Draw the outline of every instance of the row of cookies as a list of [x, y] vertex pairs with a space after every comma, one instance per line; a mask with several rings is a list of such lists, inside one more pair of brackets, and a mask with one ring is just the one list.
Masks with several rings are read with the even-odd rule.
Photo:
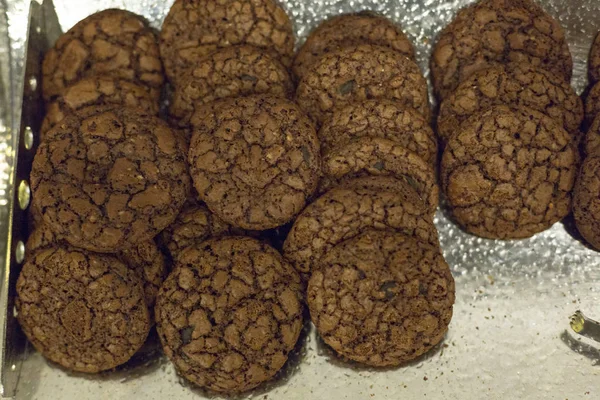
[[575, 223], [578, 231], [593, 248], [600, 251], [600, 231], [598, 227], [600, 196], [600, 83], [600, 32], [596, 37], [591, 48], [588, 68], [590, 84], [589, 89], [585, 95], [585, 127], [587, 131], [583, 145], [584, 159], [580, 168], [575, 187], [573, 201], [573, 211]]
[[481, 0], [457, 12], [453, 21], [441, 32], [432, 54], [431, 69], [440, 107], [437, 128], [444, 145], [440, 169], [442, 188], [454, 219], [467, 232], [489, 239], [516, 239], [529, 237], [548, 228], [569, 214], [578, 160], [577, 144], [580, 138], [580, 126], [583, 119], [583, 104], [571, 87], [572, 61], [562, 27], [531, 0]]

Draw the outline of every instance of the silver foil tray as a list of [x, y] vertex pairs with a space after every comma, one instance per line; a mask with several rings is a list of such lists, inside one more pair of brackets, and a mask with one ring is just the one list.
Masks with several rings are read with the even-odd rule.
[[[249, 394], [248, 398], [273, 399], [521, 399], [600, 399], [600, 344], [570, 332], [569, 316], [579, 308], [592, 318], [600, 319], [600, 255], [586, 247], [578, 238], [569, 219], [528, 240], [503, 242], [479, 239], [461, 232], [440, 210], [436, 219], [444, 254], [456, 278], [457, 296], [452, 323], [444, 341], [432, 351], [409, 365], [397, 369], [379, 370], [358, 367], [340, 360], [322, 343], [309, 321], [295, 352], [276, 380]], [[12, 302], [14, 281], [19, 271], [19, 242], [26, 240], [25, 215], [19, 204], [19, 185], [27, 179], [32, 157], [24, 142], [30, 126], [35, 141], [41, 115], [38, 102], [40, 53], [55, 40], [61, 28], [65, 30], [92, 12], [111, 7], [124, 8], [145, 16], [158, 29], [173, 1], [137, 0], [58, 0], [33, 5], [29, 41], [27, 45], [28, 2], [23, 0], [0, 0], [0, 191], [0, 254], [5, 266], [0, 284], [0, 307], [2, 351], [2, 386], [4, 396], [22, 399], [196, 399], [210, 396], [182, 382], [152, 339], [134, 360], [115, 371], [93, 376], [70, 373], [46, 361], [36, 352], [25, 350], [23, 337], [15, 324]], [[284, 0], [283, 5], [294, 22], [300, 42], [320, 20], [339, 13], [369, 9], [380, 12], [402, 25], [415, 44], [422, 69], [428, 75], [428, 60], [432, 44], [439, 31], [468, 0], [304, 0]], [[546, 0], [539, 2], [566, 27], [575, 63], [574, 87], [581, 93], [586, 85], [586, 60], [593, 37], [600, 28], [600, 0]]]

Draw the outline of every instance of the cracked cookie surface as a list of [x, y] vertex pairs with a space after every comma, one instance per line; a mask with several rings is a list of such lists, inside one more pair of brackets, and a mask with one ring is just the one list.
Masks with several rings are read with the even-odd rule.
[[596, 36], [592, 45], [589, 57], [589, 77], [592, 82], [596, 82], [600, 81], [600, 31]]
[[293, 95], [293, 85], [286, 69], [278, 60], [270, 56], [261, 49], [246, 45], [223, 48], [197, 62], [178, 79], [179, 84], [175, 91], [170, 111], [171, 116], [175, 119], [180, 127], [185, 128], [189, 126], [189, 121], [195, 110], [200, 105], [224, 98], [231, 98], [259, 94], [271, 95], [276, 97], [289, 98]]
[[590, 90], [585, 99], [585, 120], [586, 124], [591, 125], [598, 114], [600, 114], [600, 82], [593, 84]]
[[31, 175], [31, 185], [33, 193], [33, 206], [38, 208], [53, 231], [74, 246], [100, 252], [115, 252], [124, 247], [130, 247], [151, 239], [175, 219], [189, 192], [189, 179], [185, 157], [173, 131], [157, 117], [135, 110], [120, 108], [109, 109], [102, 107], [87, 109], [78, 114], [71, 114], [46, 134], [45, 141], [41, 143], [34, 159]]
[[195, 65], [199, 60], [220, 48], [241, 44], [249, 44], [272, 52], [285, 66], [289, 66], [294, 52], [295, 40], [291, 23], [285, 11], [274, 0], [252, 0], [248, 1], [232, 0], [176, 0], [164, 21], [160, 35], [160, 49], [168, 79], [176, 84], [184, 70]]
[[336, 107], [366, 100], [383, 98], [396, 101], [421, 113], [427, 121], [431, 117], [428, 99], [427, 84], [417, 64], [412, 60], [391, 49], [377, 45], [362, 44], [348, 47], [323, 55], [307, 72], [297, 86], [296, 99], [301, 108], [305, 110], [312, 120], [322, 125]]
[[455, 220], [467, 231], [481, 237], [493, 239], [512, 239], [527, 238], [550, 227], [570, 212], [572, 191], [577, 170], [578, 155], [569, 134], [556, 122], [549, 117], [536, 111], [522, 107], [518, 109], [501, 106], [495, 106], [489, 110], [473, 116], [463, 124], [461, 130], [451, 138], [444, 152], [441, 165], [442, 186]]
[[269, 246], [250, 238], [230, 237], [197, 244], [187, 248], [178, 259], [177, 265], [160, 290], [156, 308], [157, 330], [166, 354], [185, 378], [202, 387], [218, 392], [234, 393], [247, 391], [272, 378], [287, 360], [289, 352], [294, 348], [302, 328], [302, 299], [300, 279], [297, 273], [279, 253]]
[[407, 186], [405, 190], [375, 191], [370, 189], [337, 187], [331, 190], [306, 207], [293, 224], [284, 244], [284, 255], [301, 273], [310, 273], [321, 258], [332, 248], [341, 242], [357, 235], [366, 229], [394, 229], [437, 246], [438, 236], [429, 210], [412, 187]]
[[497, 63], [506, 63], [511, 61], [524, 62], [540, 67], [570, 83], [572, 73], [573, 63], [563, 29], [558, 22], [530, 0], [483, 0], [461, 10], [454, 19], [441, 33], [434, 47], [431, 62], [431, 71], [436, 93], [441, 99], [446, 97], [465, 79], [478, 70]]
[[115, 257], [62, 246], [56, 246], [39, 251], [25, 263], [17, 282], [17, 296], [16, 303], [18, 321], [26, 335], [35, 348], [47, 358], [68, 369], [81, 372], [95, 373], [113, 368], [124, 363], [144, 344], [150, 328], [150, 321], [141, 280], [136, 273]]
[[318, 133], [321, 145], [321, 150], [323, 155], [336, 148], [362, 137], [379, 137], [391, 140], [398, 144], [415, 153], [432, 165], [435, 165], [438, 151], [436, 136], [426, 120], [421, 114], [412, 108], [408, 108], [397, 102], [383, 99], [377, 99], [348, 105], [335, 110], [329, 119], [323, 124]]
[[587, 158], [583, 163], [580, 170], [573, 196], [573, 212], [577, 228], [586, 241], [592, 245], [595, 249], [600, 249], [600, 157], [594, 155]]
[[369, 230], [332, 248], [324, 257], [309, 281], [307, 298], [312, 320], [323, 340], [337, 352], [354, 361], [375, 367], [396, 366], [416, 358], [429, 350], [443, 339], [452, 316], [455, 293], [455, 284], [449, 268], [438, 248], [402, 234], [393, 232]]
[[200, 197], [215, 214], [231, 225], [250, 230], [263, 230], [279, 226], [288, 222], [303, 209], [307, 200], [316, 189], [320, 172], [320, 157], [318, 140], [313, 126], [297, 105], [285, 99], [261, 96], [221, 100], [201, 107], [192, 117], [192, 123], [195, 127], [190, 147], [189, 158], [190, 168], [195, 187]]
[[129, 80], [147, 87], [154, 100], [158, 100], [164, 79], [157, 41], [152, 31], [140, 17], [128, 11], [115, 9], [109, 9], [91, 15], [78, 23], [67, 32], [60, 36], [53, 48], [47, 52], [42, 65], [43, 82], [42, 80], [43, 96], [46, 101], [51, 101], [62, 94], [65, 88], [84, 77], [95, 75], [109, 75]]
[[460, 84], [455, 91], [442, 102], [437, 123], [439, 136], [446, 141], [456, 132], [460, 129], [460, 125], [472, 115], [485, 110], [495, 105], [510, 105], [516, 107], [528, 107], [541, 112], [551, 117], [561, 124], [565, 130], [576, 136], [580, 134], [579, 130], [583, 117], [583, 107], [581, 99], [563, 77], [557, 76], [550, 72], [522, 63], [511, 63], [504, 66], [496, 66], [476, 72]]
[[378, 45], [387, 47], [412, 59], [416, 58], [413, 45], [399, 27], [385, 17], [368, 12], [363, 12], [355, 14], [347, 14], [335, 16], [324, 21], [313, 31], [309, 35], [306, 41], [297, 53], [292, 66], [293, 73], [300, 80], [316, 61], [324, 54], [339, 50], [345, 47], [362, 43]]
[[597, 115], [594, 119], [592, 124], [589, 128], [586, 134], [585, 139], [584, 148], [586, 156], [600, 156], [600, 115]]
[[50, 130], [64, 118], [66, 114], [78, 111], [89, 106], [116, 105], [141, 109], [145, 112], [158, 115], [158, 102], [152, 98], [146, 89], [142, 86], [127, 80], [108, 76], [92, 76], [80, 80], [65, 88], [64, 93], [46, 107], [46, 115], [42, 123], [40, 133], [42, 140], [46, 132]]
[[439, 189], [437, 185], [435, 171], [433, 167], [416, 154], [390, 140], [374, 137], [363, 137], [331, 151], [323, 157], [323, 175], [319, 187], [319, 192], [324, 192], [350, 179], [366, 176], [392, 176], [407, 183], [415, 189], [433, 215], [439, 203]]

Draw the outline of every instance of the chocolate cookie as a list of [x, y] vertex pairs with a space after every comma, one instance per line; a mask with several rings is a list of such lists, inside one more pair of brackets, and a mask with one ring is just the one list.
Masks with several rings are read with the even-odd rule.
[[158, 236], [159, 244], [169, 252], [173, 260], [176, 260], [180, 253], [186, 248], [195, 243], [199, 243], [211, 238], [226, 235], [242, 235], [246, 233], [241, 229], [234, 228], [222, 220], [210, 211], [206, 206], [198, 204], [190, 204], [183, 209], [174, 222], [161, 232], [162, 233]]
[[42, 140], [46, 133], [63, 119], [66, 114], [77, 111], [89, 106], [110, 105], [117, 105], [140, 109], [147, 113], [158, 114], [158, 102], [152, 98], [145, 87], [127, 80], [108, 76], [91, 76], [78, 81], [63, 90], [63, 94], [47, 106], [46, 115], [42, 123], [40, 133]]
[[455, 284], [450, 269], [438, 248], [399, 233], [369, 230], [334, 247], [324, 256], [309, 282], [307, 298], [312, 320], [324, 341], [340, 354], [359, 363], [377, 367], [396, 366], [414, 359], [428, 351], [442, 340], [452, 317], [455, 294]]
[[579, 130], [583, 117], [583, 107], [581, 99], [564, 79], [551, 73], [524, 63], [511, 63], [505, 66], [496, 66], [476, 72], [460, 84], [457, 89], [442, 102], [437, 123], [438, 133], [444, 140], [448, 140], [454, 132], [459, 131], [461, 123], [468, 119], [472, 115], [496, 105], [511, 105], [517, 107], [528, 107], [541, 112], [551, 117], [561, 124], [566, 130], [574, 135], [580, 135]]
[[348, 47], [323, 55], [315, 63], [304, 75], [297, 88], [296, 97], [298, 104], [307, 112], [311, 119], [319, 124], [324, 123], [336, 107], [342, 107], [351, 103], [380, 98], [396, 101], [419, 112], [429, 121], [430, 111], [428, 100], [427, 84], [417, 64], [412, 60], [389, 48], [366, 44], [362, 44]]
[[503, 106], [495, 106], [487, 111], [474, 115], [462, 125], [461, 130], [450, 138], [442, 158], [441, 171], [442, 185], [455, 219], [465, 230], [478, 236], [494, 239], [516, 239], [529, 237], [550, 227], [569, 213], [571, 204], [571, 194], [577, 170], [578, 155], [569, 135], [557, 122], [542, 113], [523, 107], [516, 109]]
[[141, 279], [122, 262], [113, 256], [97, 254], [59, 245], [39, 251], [25, 263], [18, 279], [16, 304], [18, 321], [29, 340], [42, 355], [68, 369], [81, 372], [95, 373], [113, 368], [126, 362], [145, 342], [150, 326], [148, 309], [144, 301], [144, 293]]
[[387, 192], [367, 189], [338, 187], [331, 190], [306, 207], [296, 220], [284, 244], [284, 255], [300, 272], [310, 273], [321, 258], [340, 242], [355, 236], [366, 229], [394, 229], [407, 235], [415, 237], [438, 246], [438, 236], [429, 210], [414, 190], [410, 186], [403, 191], [396, 190]]
[[565, 37], [564, 31], [558, 22], [529, 0], [483, 0], [461, 10], [450, 24], [442, 32], [434, 48], [431, 63], [431, 71], [436, 93], [442, 99], [446, 97], [465, 79], [473, 73], [494, 63], [505, 63], [510, 61], [527, 62], [535, 66], [540, 67], [569, 82], [572, 75], [573, 63]]
[[248, 45], [226, 47], [217, 51], [199, 61], [191, 68], [185, 71], [178, 79], [179, 84], [175, 91], [170, 111], [172, 117], [176, 119], [181, 127], [189, 127], [189, 121], [195, 109], [199, 105], [224, 98], [229, 98], [259, 94], [267, 94], [278, 97], [291, 98], [293, 91], [293, 85], [286, 69], [278, 60], [270, 56], [262, 50]]
[[240, 237], [230, 237], [192, 245], [182, 252], [175, 269], [160, 290], [156, 308], [157, 330], [165, 352], [181, 375], [201, 387], [218, 392], [233, 393], [247, 391], [272, 378], [285, 363], [289, 353], [295, 346], [302, 328], [302, 296], [299, 276], [287, 262], [271, 247], [253, 239]]
[[397, 102], [383, 99], [378, 99], [357, 103], [353, 103], [335, 110], [320, 129], [318, 133], [321, 144], [322, 154], [326, 154], [334, 148], [339, 147], [361, 137], [379, 137], [391, 140], [398, 144], [415, 153], [432, 165], [435, 165], [437, 156], [437, 140], [431, 128], [422, 115], [412, 108], [408, 108]]
[[190, 147], [189, 158], [190, 168], [195, 187], [200, 197], [214, 213], [229, 224], [246, 229], [264, 230], [285, 224], [304, 208], [306, 201], [316, 189], [320, 172], [320, 160], [318, 138], [309, 120], [297, 105], [285, 99], [272, 97], [255, 96], [242, 98], [220, 100], [201, 107], [192, 117], [192, 125], [196, 126]]
[[591, 48], [589, 59], [589, 75], [590, 79], [593, 83], [600, 81], [600, 31], [595, 38]]
[[415, 56], [413, 45], [400, 28], [385, 17], [369, 12], [362, 12], [357, 14], [345, 14], [332, 17], [320, 24], [315, 30], [311, 32], [306, 41], [296, 55], [292, 68], [294, 75], [301, 79], [317, 60], [324, 54], [336, 51], [348, 46], [364, 43], [387, 47], [414, 60]]
[[93, 110], [67, 116], [61, 123], [47, 133], [35, 156], [31, 174], [31, 187], [33, 191], [33, 202], [53, 231], [74, 246], [98, 252], [114, 252], [121, 248], [129, 248], [151, 239], [175, 219], [188, 194], [189, 182], [185, 157], [172, 130], [158, 118], [135, 109], [98, 107], [96, 114]]
[[331, 151], [323, 158], [323, 178], [320, 183], [319, 190], [322, 193], [339, 184], [349, 179], [364, 176], [390, 175], [407, 183], [414, 188], [422, 199], [432, 215], [434, 214], [439, 202], [439, 191], [436, 181], [435, 171], [431, 165], [426, 162], [416, 154], [390, 140], [374, 137], [363, 137]]
[[591, 125], [596, 117], [600, 112], [600, 82], [593, 85], [587, 94], [585, 101], [585, 120], [587, 125]]
[[[123, 261], [142, 278], [146, 303], [150, 309], [151, 318], [156, 297], [159, 288], [166, 277], [167, 272], [165, 260], [163, 255], [153, 241], [150, 240], [139, 244], [133, 248], [120, 250], [116, 253], [116, 257]], [[26, 254], [27, 260], [32, 259], [35, 253], [41, 250], [57, 246], [64, 247], [68, 247], [68, 243], [55, 234], [50, 228], [48, 224], [42, 223], [31, 232], [26, 244]]]
[[588, 130], [585, 139], [585, 152], [587, 156], [600, 156], [600, 115], [597, 115], [594, 119], [592, 124]]
[[294, 37], [291, 22], [283, 9], [274, 0], [256, 0], [241, 2], [234, 0], [176, 0], [164, 21], [160, 35], [160, 49], [167, 76], [173, 82], [178, 83], [180, 77], [186, 69], [194, 66], [200, 60], [217, 49], [240, 44], [246, 44], [265, 49], [281, 60], [284, 65], [289, 66], [294, 50]]
[[109, 74], [116, 77], [129, 80], [147, 87], [154, 100], [158, 100], [164, 79], [156, 38], [142, 18], [126, 10], [110, 9], [93, 14], [78, 23], [59, 38], [53, 48], [47, 52], [42, 65], [43, 83], [42, 81], [44, 100], [51, 101], [63, 94], [65, 88], [84, 77]]
[[586, 241], [590, 243], [595, 249], [600, 249], [600, 157], [594, 155], [587, 158], [582, 164], [576, 184], [573, 196], [573, 212], [577, 228]]

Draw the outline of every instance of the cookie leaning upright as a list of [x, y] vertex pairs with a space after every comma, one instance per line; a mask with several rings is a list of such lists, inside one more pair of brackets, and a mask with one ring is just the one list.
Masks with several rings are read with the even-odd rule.
[[339, 50], [345, 47], [358, 44], [372, 44], [387, 47], [412, 59], [415, 57], [413, 45], [400, 28], [385, 17], [369, 12], [362, 12], [355, 14], [346, 14], [335, 16], [323, 22], [313, 31], [309, 35], [306, 41], [297, 53], [292, 66], [292, 70], [296, 78], [301, 79], [317, 60], [322, 55]]
[[292, 220], [303, 208], [316, 189], [320, 172], [320, 159], [318, 139], [311, 123], [297, 105], [285, 99], [267, 96], [252, 96], [243, 98], [226, 99], [207, 104], [197, 109], [191, 120], [194, 130], [190, 146], [189, 157], [190, 173], [199, 196], [215, 214], [231, 225], [250, 230], [263, 230], [280, 226]]
[[571, 195], [577, 171], [578, 153], [569, 134], [555, 121], [542, 113], [523, 107], [517, 109], [504, 106], [495, 106], [486, 111], [474, 115], [464, 123], [459, 131], [451, 137], [444, 151], [441, 166], [442, 187], [452, 211], [453, 217], [466, 231], [482, 237], [494, 239], [511, 239], [526, 238], [549, 228], [568, 214], [571, 207]]
[[363, 233], [334, 247], [324, 256], [309, 282], [307, 298], [312, 320], [324, 341], [340, 354], [360, 363], [377, 367], [396, 366], [414, 359], [428, 351], [443, 339], [452, 316], [455, 297], [455, 284], [450, 269], [438, 248], [409, 236], [394, 232], [368, 230]]
[[47, 133], [45, 141], [41, 143], [34, 159], [31, 175], [31, 185], [33, 192], [33, 206], [38, 208], [53, 231], [74, 246], [98, 252], [115, 252], [124, 247], [131, 247], [152, 238], [174, 220], [188, 195], [189, 179], [185, 157], [173, 131], [159, 118], [136, 109], [102, 107], [86, 109], [84, 113], [72, 114]]
[[269, 51], [286, 66], [290, 65], [294, 50], [294, 36], [291, 23], [285, 11], [272, 0], [226, 0], [222, 1], [210, 0], [176, 0], [164, 21], [160, 35], [160, 51], [168, 79], [177, 86], [180, 77], [186, 69], [192, 67], [201, 59], [218, 49], [241, 44], [248, 44]]
[[588, 243], [598, 250], [600, 250], [600, 230], [599, 226], [600, 218], [600, 157], [596, 154], [591, 154], [583, 163], [581, 167], [575, 188], [573, 198], [573, 212], [578, 230]]
[[571, 80], [573, 64], [563, 29], [558, 22], [530, 0], [482, 0], [461, 10], [454, 19], [441, 33], [434, 47], [431, 62], [431, 71], [436, 93], [441, 100], [446, 97], [465, 79], [475, 72], [496, 63], [506, 63], [510, 61], [526, 62], [546, 70], [568, 82]]
[[155, 310], [158, 334], [166, 354], [182, 376], [201, 387], [217, 392], [236, 393], [247, 391], [272, 378], [283, 366], [296, 343], [302, 328], [302, 297], [300, 279], [297, 273], [279, 253], [269, 246], [254, 239], [239, 237], [230, 237], [192, 245], [182, 252], [173, 271], [160, 290]]
[[129, 80], [146, 87], [153, 98], [158, 99], [164, 79], [156, 37], [141, 17], [125, 10], [109, 9], [94, 14], [79, 22], [67, 32], [59, 37], [53, 48], [46, 53], [42, 66], [42, 84], [44, 100], [50, 101], [63, 94], [64, 89], [84, 77], [95, 75], [108, 75]]
[[144, 344], [150, 328], [150, 321], [141, 280], [137, 274], [114, 256], [92, 253], [66, 246], [56, 246], [39, 251], [24, 264], [16, 285], [17, 296], [16, 301], [17, 317], [24, 332], [36, 349], [47, 358], [70, 370], [82, 372], [93, 373], [111, 369], [126, 362]]
[[335, 108], [370, 99], [384, 99], [393, 100], [418, 111], [428, 120], [431, 113], [428, 100], [427, 84], [417, 64], [407, 57], [389, 48], [370, 44], [360, 44], [346, 47], [334, 52], [321, 56], [302, 78], [298, 85], [296, 93], [296, 101], [312, 120], [321, 125], [331, 115]]

